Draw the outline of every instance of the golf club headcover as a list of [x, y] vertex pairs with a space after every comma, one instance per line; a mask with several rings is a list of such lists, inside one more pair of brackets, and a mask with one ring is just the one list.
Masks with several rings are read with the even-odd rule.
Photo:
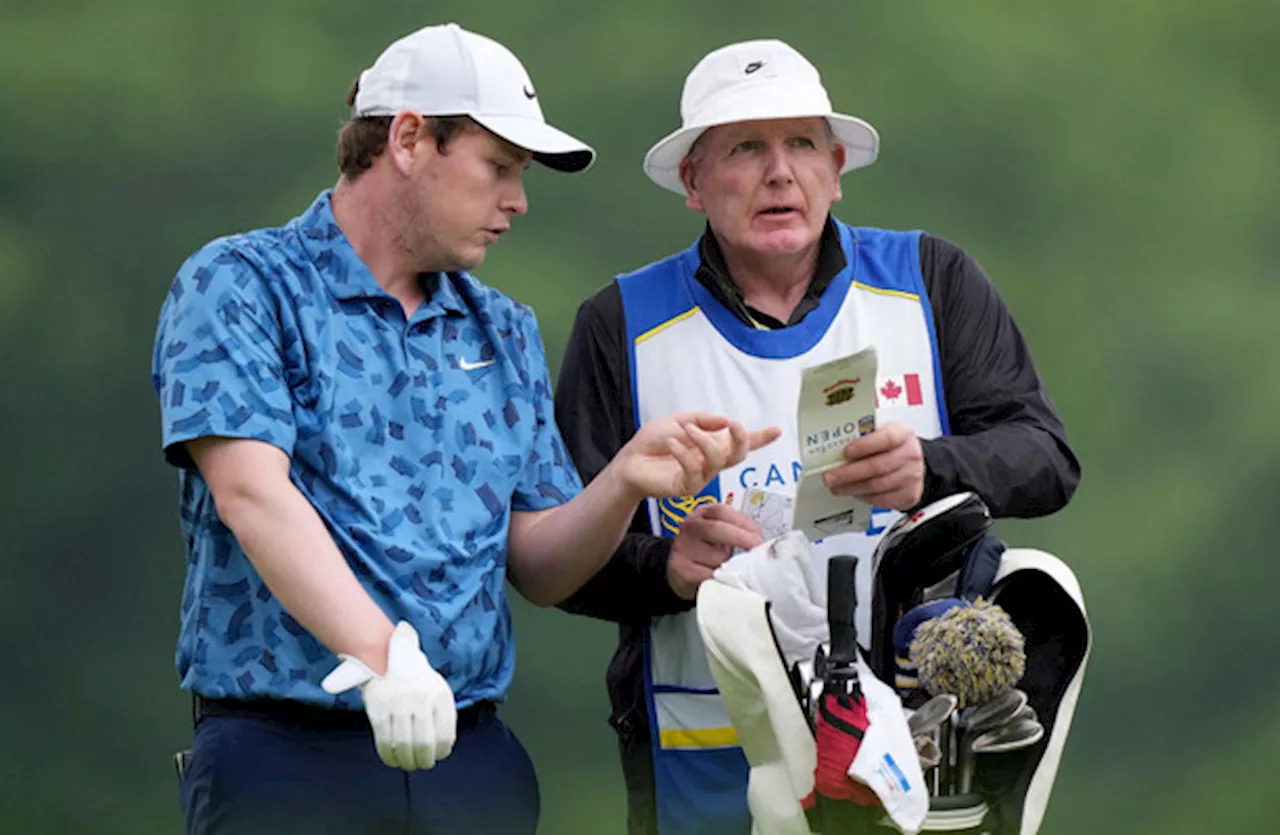
[[991, 590], [1000, 567], [1002, 557], [1006, 549], [1005, 543], [998, 538], [989, 534], [984, 534], [971, 546], [957, 580], [955, 595], [971, 602], [981, 597], [989, 597]]
[[[989, 596], [989, 588], [982, 588], [979, 582], [985, 572], [976, 572], [963, 592], [953, 589], [975, 546], [987, 533], [992, 523], [991, 514], [982, 499], [974, 493], [964, 492], [947, 496], [899, 518], [882, 537], [871, 557], [870, 636], [870, 667], [884, 681], [892, 680], [894, 668], [894, 648], [892, 642], [894, 626], [906, 611], [932, 597], [948, 594], [971, 600], [978, 596]], [[935, 594], [926, 595], [925, 590], [939, 588]]]
[[895, 666], [894, 686], [905, 706], [912, 709], [919, 707], [929, 696], [920, 687], [915, 660], [910, 656], [910, 647], [919, 625], [963, 604], [959, 598], [947, 597], [921, 604], [907, 611], [895, 625], [893, 635]]
[[960, 707], [981, 704], [1014, 687], [1022, 677], [1025, 670], [1026, 658], [1024, 637], [1001, 607], [980, 599], [971, 603], [954, 607], [942, 614], [918, 625], [909, 647], [909, 655], [916, 662], [921, 689], [932, 695], [947, 692], [956, 696]]
[[962, 492], [946, 496], [897, 519], [878, 544], [873, 557], [873, 570], [879, 567], [879, 563], [892, 552], [897, 552], [904, 560], [918, 563], [942, 552], [971, 542], [991, 527], [992, 519], [989, 509], [976, 493]]

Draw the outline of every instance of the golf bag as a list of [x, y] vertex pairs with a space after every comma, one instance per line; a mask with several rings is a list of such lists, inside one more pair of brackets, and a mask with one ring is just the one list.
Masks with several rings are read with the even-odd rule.
[[[1038, 743], [1019, 750], [977, 757], [971, 793], [934, 796], [924, 831], [989, 832], [995, 835], [1030, 835], [1037, 832], [1044, 816], [1081, 687], [1091, 643], [1091, 631], [1079, 585], [1072, 571], [1058, 558], [1036, 549], [1010, 548], [990, 533], [991, 520], [986, 507], [975, 494], [965, 493], [948, 497], [898, 521], [883, 538], [873, 557], [870, 665], [877, 675], [895, 679], [899, 660], [893, 640], [895, 625], [915, 607], [947, 596], [969, 601], [982, 598], [1002, 608], [1025, 640], [1025, 671], [1017, 685], [1045, 731]], [[928, 694], [908, 691], [903, 703], [918, 708]]]
[[[1090, 628], [1077, 580], [1064, 563], [1041, 550], [1010, 548], [990, 534], [991, 517], [979, 498], [968, 493], [946, 498], [898, 521], [886, 534], [872, 558], [871, 632], [867, 657], [858, 659], [863, 691], [901, 680], [893, 633], [904, 615], [932, 600], [949, 597], [996, 602], [1007, 614], [1025, 641], [1025, 670], [1017, 685], [1044, 731], [1034, 744], [974, 758], [971, 790], [962, 794], [936, 782], [930, 785], [929, 809], [918, 831], [1006, 835], [1034, 835], [1042, 822], [1080, 690], [1091, 641]], [[916, 831], [914, 827], [894, 826], [887, 814], [850, 816], [861, 822], [851, 828], [828, 828], [805, 814], [804, 800], [815, 793], [815, 699], [821, 695], [820, 669], [796, 662], [795, 638], [779, 642], [770, 610], [778, 610], [766, 590], [733, 580], [720, 583], [720, 576], [700, 587], [696, 612], [712, 672], [751, 769], [747, 797], [756, 835], [839, 835], [846, 832]], [[929, 695], [898, 686], [902, 709], [917, 709]], [[769, 570], [803, 570], [803, 560], [761, 560]], [[760, 549], [773, 548], [800, 535], [793, 533]], [[826, 594], [813, 602], [827, 607]], [[794, 600], [781, 606], [795, 612]], [[808, 588], [819, 585], [809, 576]]]

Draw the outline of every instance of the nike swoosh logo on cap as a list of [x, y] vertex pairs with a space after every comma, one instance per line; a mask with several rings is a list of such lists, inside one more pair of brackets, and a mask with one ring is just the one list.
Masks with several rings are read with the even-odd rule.
[[458, 363], [460, 369], [466, 371], [474, 370], [492, 365], [496, 362], [495, 358], [484, 361], [470, 362], [464, 358], [459, 358]]
[[530, 86], [525, 85], [522, 89], [524, 94], [526, 98], [531, 100], [536, 98], [536, 92], [529, 87]]

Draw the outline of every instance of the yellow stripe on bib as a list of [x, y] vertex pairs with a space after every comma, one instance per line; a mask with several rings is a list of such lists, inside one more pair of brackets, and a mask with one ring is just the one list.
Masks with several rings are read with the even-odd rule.
[[662, 749], [698, 749], [737, 746], [739, 742], [736, 731], [732, 726], [728, 727], [699, 729], [668, 729], [660, 731], [659, 739]]
[[642, 334], [636, 337], [635, 341], [636, 345], [668, 327], [681, 321], [699, 312], [700, 308], [696, 306], [654, 327]]

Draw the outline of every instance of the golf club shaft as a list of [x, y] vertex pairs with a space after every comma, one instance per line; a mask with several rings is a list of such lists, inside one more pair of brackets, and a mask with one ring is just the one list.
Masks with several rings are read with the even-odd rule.
[[952, 768], [950, 763], [953, 745], [952, 738], [954, 717], [950, 717], [939, 726], [940, 763], [935, 770], [936, 796], [945, 796], [952, 794], [951, 779]]
[[960, 734], [959, 743], [957, 789], [959, 794], [967, 794], [971, 792], [974, 774], [975, 756], [972, 746], [973, 736], [971, 732]]

